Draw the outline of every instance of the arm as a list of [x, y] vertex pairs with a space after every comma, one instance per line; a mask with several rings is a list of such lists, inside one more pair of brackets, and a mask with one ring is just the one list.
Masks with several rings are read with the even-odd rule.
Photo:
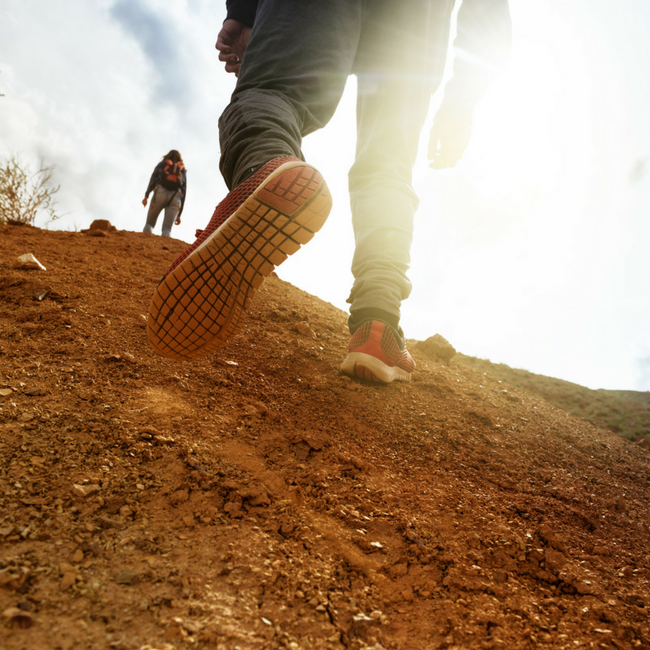
[[152, 174], [144, 197], [142, 201], [142, 205], [146, 207], [149, 195], [153, 190], [159, 182], [161, 173], [163, 169], [164, 164], [162, 161], [156, 165]]
[[227, 12], [227, 19], [233, 19], [249, 27], [253, 26], [257, 10], [258, 0], [226, 0]]
[[247, 46], [253, 24], [256, 16], [258, 0], [227, 0], [227, 17], [218, 36], [217, 42], [215, 46], [219, 53], [219, 60], [225, 62], [226, 72], [233, 73], [238, 76], [244, 52]]
[[469, 141], [474, 110], [491, 82], [503, 66], [510, 52], [512, 34], [508, 0], [464, 0], [458, 13], [457, 34], [454, 46], [456, 52], [452, 78], [446, 86], [442, 104], [434, 119], [429, 146], [429, 157], [433, 168], [453, 167], [462, 156]]
[[177, 216], [175, 220], [175, 225], [180, 225], [181, 221], [181, 217], [184, 207], [185, 200], [187, 187], [187, 178], [186, 171], [184, 168], [182, 171], [180, 192], [181, 196], [181, 207]]

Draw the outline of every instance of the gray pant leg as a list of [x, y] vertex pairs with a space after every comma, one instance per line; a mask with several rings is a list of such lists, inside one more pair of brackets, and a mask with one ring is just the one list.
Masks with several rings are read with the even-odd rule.
[[[176, 191], [166, 189], [158, 185], [154, 190], [149, 206], [146, 223], [143, 231], [151, 234], [154, 230], [159, 216], [163, 209], [166, 210]], [[167, 214], [165, 215], [165, 222], [167, 218]]]
[[[453, 1], [440, 0], [434, 15], [429, 4], [412, 0], [403, 0], [399, 12], [388, 21], [377, 11], [363, 36], [358, 59], [357, 147], [355, 161], [350, 171], [349, 184], [355, 244], [352, 271], [355, 279], [348, 301], [352, 315], [361, 310], [380, 310], [392, 316], [393, 323], [399, 320], [401, 303], [411, 293], [411, 284], [406, 274], [410, 263], [410, 248], [413, 235], [414, 215], [420, 202], [412, 186], [412, 169], [416, 158], [421, 130], [427, 115], [431, 95], [439, 83], [441, 75], [439, 51], [432, 51], [448, 38], [448, 27]], [[400, 52], [374, 51], [378, 44], [389, 42], [391, 38], [400, 43]]]
[[275, 157], [287, 154], [303, 158], [301, 150], [302, 137], [324, 126], [331, 118], [339, 102], [356, 55], [362, 20], [362, 8], [367, 0], [329, 0], [325, 1], [287, 0], [261, 0], [248, 46], [243, 59], [239, 78], [231, 102], [219, 120], [221, 151], [220, 169], [229, 188], [233, 188], [248, 176], [251, 168], [257, 168]]
[[181, 203], [180, 193], [176, 192], [170, 203], [165, 207], [165, 211], [162, 229], [162, 237], [171, 237], [171, 232], [174, 222], [180, 211]]

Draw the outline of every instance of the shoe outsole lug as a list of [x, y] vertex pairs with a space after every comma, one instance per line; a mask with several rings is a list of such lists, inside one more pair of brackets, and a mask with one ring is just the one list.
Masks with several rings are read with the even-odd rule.
[[155, 292], [150, 305], [147, 330], [149, 340], [155, 351], [167, 358], [185, 359], [201, 357], [223, 346], [235, 332], [256, 291], [268, 275], [291, 254], [310, 241], [326, 220], [331, 208], [331, 195], [319, 171], [301, 161], [293, 161], [283, 165], [270, 174], [260, 185], [218, 229], [177, 266], [167, 274]]
[[398, 367], [391, 367], [375, 357], [364, 353], [352, 352], [346, 358], [341, 365], [341, 371], [352, 376], [371, 381], [381, 383], [390, 383], [393, 381], [403, 381], [407, 382], [411, 381], [411, 374]]

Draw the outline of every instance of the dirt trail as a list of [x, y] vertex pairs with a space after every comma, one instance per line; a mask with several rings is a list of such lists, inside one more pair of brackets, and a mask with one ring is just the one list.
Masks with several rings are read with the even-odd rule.
[[[178, 363], [156, 357], [147, 344], [144, 318], [153, 286], [185, 244], [144, 234], [115, 232], [103, 237], [0, 225], [0, 613], [0, 648], [109, 648], [118, 649], [227, 648], [427, 649], [432, 648], [650, 648], [649, 452], [477, 372], [429, 357], [410, 342], [418, 367], [411, 385], [371, 386], [337, 374], [348, 340], [343, 312], [272, 276], [262, 287], [243, 328], [222, 352], [202, 360]], [[32, 252], [48, 270], [28, 271], [11, 268], [16, 256]]]

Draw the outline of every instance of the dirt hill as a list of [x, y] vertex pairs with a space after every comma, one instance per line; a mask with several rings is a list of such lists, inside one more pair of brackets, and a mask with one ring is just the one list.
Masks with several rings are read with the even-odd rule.
[[599, 389], [594, 390], [566, 381], [537, 374], [469, 356], [459, 354], [454, 357], [454, 361], [488, 374], [496, 379], [517, 387], [544, 399], [555, 406], [583, 418], [597, 426], [608, 429], [627, 439], [650, 446], [650, 392]]
[[[0, 648], [107, 648], [120, 649], [227, 648], [427, 649], [432, 648], [650, 648], [649, 457], [646, 450], [471, 368], [427, 357], [411, 343], [418, 366], [412, 384], [381, 387], [354, 381], [337, 373], [348, 341], [344, 313], [272, 276], [259, 291], [244, 327], [222, 352], [203, 360], [177, 363], [153, 355], [146, 338], [144, 317], [154, 285], [185, 244], [140, 233], [113, 232], [104, 237], [0, 225], [0, 612]], [[31, 252], [48, 270], [15, 270], [14, 259]]]

